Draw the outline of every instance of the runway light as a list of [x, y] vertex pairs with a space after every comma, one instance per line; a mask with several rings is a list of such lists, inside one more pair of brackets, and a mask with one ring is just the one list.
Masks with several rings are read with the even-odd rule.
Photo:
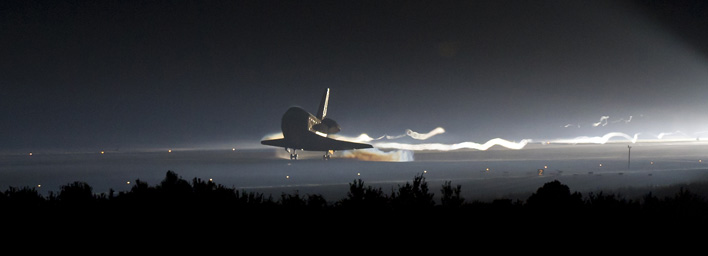
[[171, 153], [173, 151], [170, 149], [169, 148], [168, 153]]
[[602, 167], [602, 164], [600, 162], [599, 167]]
[[41, 188], [41, 184], [40, 184], [36, 186], [39, 188]]
[[427, 173], [427, 170], [424, 170], [423, 172], [424, 174]]
[[699, 160], [699, 163], [702, 163], [702, 160]]
[[106, 152], [102, 151], [99, 153], [103, 154]]
[[289, 179], [291, 177], [287, 176], [286, 175], [286, 179]]
[[235, 151], [235, 148], [232, 148], [232, 151]]
[[654, 163], [655, 162], [651, 161], [650, 164], [653, 165]]
[[132, 182], [128, 181], [126, 183], [127, 185], [131, 185], [129, 184]]
[[360, 176], [360, 173], [357, 173], [357, 176]]
[[487, 173], [489, 170], [489, 168], [486, 168]]
[[546, 165], [545, 164], [544, 169], [547, 169], [549, 167]]
[[211, 178], [208, 180], [211, 182], [213, 182], [213, 179]]

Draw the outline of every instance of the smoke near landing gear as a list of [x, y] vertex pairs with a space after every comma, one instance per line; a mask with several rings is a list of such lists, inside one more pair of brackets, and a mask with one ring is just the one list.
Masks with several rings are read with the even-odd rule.
[[[412, 149], [400, 148], [387, 148], [385, 149], [391, 149], [391, 151], [383, 151], [378, 148], [385, 148], [373, 145], [376, 148], [348, 151], [342, 151], [335, 155], [335, 157], [345, 158], [349, 158], [367, 161], [388, 161], [399, 162], [414, 161], [414, 156]], [[438, 127], [426, 133], [416, 132], [410, 129], [406, 129], [404, 134], [397, 135], [393, 136], [389, 135], [384, 135], [377, 138], [373, 138], [366, 134], [362, 134], [356, 137], [332, 136], [340, 139], [358, 142], [368, 142], [386, 139], [387, 140], [393, 140], [408, 137], [418, 140], [426, 140], [436, 135], [444, 133], [445, 131], [442, 127]]]
[[379, 161], [402, 162], [414, 161], [414, 155], [412, 151], [408, 150], [395, 150], [386, 152], [376, 148], [372, 148], [370, 149], [363, 149], [347, 151], [336, 152], [334, 156], [340, 158], [348, 158], [361, 160], [366, 161]]

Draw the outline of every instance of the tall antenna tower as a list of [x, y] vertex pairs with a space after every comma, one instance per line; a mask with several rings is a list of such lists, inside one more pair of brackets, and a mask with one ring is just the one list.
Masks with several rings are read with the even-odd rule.
[[628, 145], [628, 170], [630, 169], [630, 165], [631, 153], [631, 146]]

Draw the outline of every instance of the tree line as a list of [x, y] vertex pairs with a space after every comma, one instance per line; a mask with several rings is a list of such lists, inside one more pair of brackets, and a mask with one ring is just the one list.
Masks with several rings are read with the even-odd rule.
[[438, 199], [428, 185], [423, 175], [416, 175], [412, 181], [401, 185], [387, 193], [382, 189], [366, 185], [361, 179], [349, 183], [349, 190], [345, 198], [332, 202], [317, 194], [282, 194], [278, 197], [228, 188], [210, 181], [195, 178], [190, 182], [182, 178], [172, 171], [168, 171], [164, 179], [158, 185], [152, 186], [138, 179], [129, 191], [116, 193], [112, 190], [107, 194], [95, 194], [89, 184], [79, 181], [62, 186], [58, 193], [50, 192], [48, 196], [43, 196], [34, 188], [10, 188], [0, 194], [0, 213], [12, 212], [18, 215], [35, 214], [70, 213], [74, 216], [86, 216], [97, 213], [104, 214], [136, 216], [152, 216], [162, 214], [195, 214], [199, 216], [232, 216], [236, 214], [250, 214], [254, 216], [277, 213], [300, 214], [304, 213], [316, 216], [336, 216], [355, 213], [361, 216], [425, 216], [444, 217], [444, 220], [469, 220], [476, 219], [519, 221], [548, 220], [572, 220], [591, 223], [600, 221], [641, 223], [673, 223], [689, 221], [694, 224], [708, 224], [708, 202], [701, 196], [681, 187], [673, 196], [659, 198], [650, 192], [638, 200], [624, 198], [615, 194], [593, 193], [583, 196], [578, 192], [571, 192], [569, 187], [556, 180], [547, 183], [540, 187], [525, 200], [497, 199], [490, 202], [468, 201], [461, 196], [461, 185], [454, 186], [448, 181], [442, 185]]

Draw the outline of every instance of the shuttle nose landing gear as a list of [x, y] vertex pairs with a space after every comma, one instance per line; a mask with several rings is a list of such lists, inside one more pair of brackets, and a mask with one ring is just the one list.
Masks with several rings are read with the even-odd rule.
[[297, 156], [296, 150], [292, 149], [286, 148], [285, 149], [289, 154], [290, 152], [290, 160], [297, 160], [298, 154]]

